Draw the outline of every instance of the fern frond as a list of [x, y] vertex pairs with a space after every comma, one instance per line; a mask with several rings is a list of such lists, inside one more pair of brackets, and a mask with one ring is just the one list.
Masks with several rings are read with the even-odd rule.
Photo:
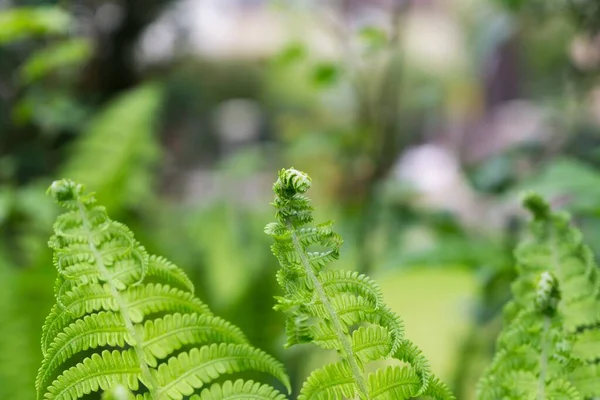
[[280, 399], [282, 395], [274, 388], [249, 381], [213, 381], [222, 376], [244, 371], [264, 372], [280, 380], [289, 391], [289, 382], [283, 365], [265, 353], [251, 346], [242, 332], [230, 323], [212, 315], [208, 307], [193, 296], [193, 284], [180, 269], [163, 258], [147, 254], [127, 227], [110, 219], [103, 207], [96, 205], [94, 197], [85, 193], [82, 185], [66, 180], [54, 182], [48, 191], [58, 203], [69, 210], [57, 219], [55, 234], [48, 243], [54, 250], [54, 259], [59, 276], [55, 286], [56, 304], [52, 309], [43, 328], [42, 347], [44, 358], [36, 380], [38, 398], [74, 400], [101, 390], [111, 390], [106, 396], [121, 399], [135, 398], [127, 390], [136, 391], [135, 399], [154, 400], [181, 399], [187, 395], [205, 399], [209, 392], [216, 398], [245, 393], [267, 399]]
[[[311, 201], [303, 194], [311, 187], [311, 179], [304, 173], [293, 168], [279, 171], [279, 177], [273, 187], [275, 198], [272, 204], [275, 208], [277, 221], [265, 226], [265, 232], [275, 240], [271, 248], [281, 267], [277, 274], [277, 280], [284, 292], [284, 296], [276, 298], [278, 303], [275, 308], [287, 314], [286, 332], [288, 336], [287, 346], [299, 343], [312, 342], [326, 349], [335, 349], [343, 360], [314, 371], [307, 379], [302, 389], [300, 399], [360, 398], [365, 399], [391, 399], [414, 398], [427, 393], [432, 383], [436, 385], [432, 392], [439, 400], [454, 399], [453, 395], [431, 374], [427, 361], [413, 344], [405, 338], [402, 320], [383, 304], [381, 292], [377, 284], [367, 277], [358, 273], [327, 268], [330, 263], [339, 257], [342, 238], [333, 231], [333, 222], [309, 226], [313, 219]], [[405, 363], [405, 367], [395, 366], [378, 370], [367, 376], [365, 371], [366, 363], [384, 360], [394, 360]]]
[[[481, 399], [490, 399], [502, 392], [505, 398], [523, 398], [519, 391], [530, 385], [536, 398], [594, 398], [600, 396], [600, 377], [598, 368], [600, 349], [600, 286], [597, 266], [594, 261], [591, 250], [583, 244], [581, 233], [570, 225], [570, 217], [565, 213], [553, 213], [547, 203], [540, 197], [529, 193], [524, 199], [524, 204], [533, 216], [529, 229], [531, 234], [515, 251], [518, 277], [512, 286], [514, 300], [505, 307], [505, 327], [498, 340], [498, 351], [490, 367], [480, 382], [479, 391]], [[521, 371], [521, 382], [518, 391], [513, 383], [515, 371]], [[529, 385], [523, 380], [529, 380]]]

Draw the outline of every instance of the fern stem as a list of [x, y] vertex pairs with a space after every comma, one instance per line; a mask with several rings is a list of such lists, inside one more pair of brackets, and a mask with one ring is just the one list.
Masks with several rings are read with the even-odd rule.
[[352, 344], [344, 331], [343, 327], [334, 308], [330, 302], [321, 283], [318, 279], [311, 267], [310, 262], [303, 248], [292, 224], [288, 220], [287, 227], [291, 232], [291, 236], [294, 247], [299, 256], [307, 275], [313, 284], [321, 302], [329, 315], [331, 321], [336, 334], [342, 345], [345, 353], [345, 357], [351, 368], [359, 390], [359, 398], [369, 400], [367, 385], [361, 369], [356, 361], [352, 348]]
[[545, 393], [546, 379], [548, 363], [548, 342], [547, 337], [550, 327], [550, 317], [544, 316], [544, 321], [542, 337], [542, 343], [540, 359], [540, 373], [538, 385], [538, 391], [537, 400], [545, 400]]
[[137, 332], [129, 315], [126, 300], [120, 295], [119, 291], [109, 277], [109, 273], [104, 263], [103, 259], [92, 239], [92, 226], [86, 214], [85, 206], [78, 200], [78, 209], [84, 226], [88, 233], [88, 245], [94, 256], [100, 275], [107, 283], [110, 289], [111, 294], [116, 302], [128, 333], [134, 342], [133, 347], [138, 358], [143, 379], [148, 385], [149, 392], [152, 399], [159, 399], [157, 392], [159, 386], [157, 381], [150, 371], [149, 365], [146, 360], [145, 354], [140, 344], [144, 341]]
[[[544, 318], [542, 336], [540, 360], [540, 374], [538, 384], [538, 391], [537, 400], [544, 400], [546, 396], [545, 392], [547, 371], [548, 367], [548, 336], [551, 324], [551, 317], [545, 314]], [[558, 242], [554, 228], [552, 226], [551, 239], [552, 246], [551, 247], [552, 261], [554, 265], [554, 270], [560, 275], [561, 264], [560, 261], [560, 256], [557, 250]]]

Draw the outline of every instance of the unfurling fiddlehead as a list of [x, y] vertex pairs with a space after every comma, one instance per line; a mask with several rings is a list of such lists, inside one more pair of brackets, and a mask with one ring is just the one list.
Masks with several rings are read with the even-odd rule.
[[[162, 400], [189, 398], [207, 400], [242, 398], [281, 400], [284, 396], [268, 385], [240, 379], [235, 381], [224, 380], [222, 376], [249, 370], [271, 374], [289, 387], [288, 379], [282, 365], [264, 352], [252, 347], [239, 329], [212, 314], [208, 308], [193, 295], [193, 286], [183, 271], [161, 257], [149, 256], [126, 226], [109, 219], [103, 206], [97, 206], [93, 195], [84, 193], [82, 185], [66, 180], [53, 182], [48, 194], [69, 211], [59, 217], [54, 227], [55, 233], [49, 243], [54, 250], [54, 261], [59, 273], [56, 285], [57, 304], [53, 307], [43, 328], [42, 347], [44, 359], [36, 381], [38, 398], [68, 400], [81, 398], [100, 390], [110, 391], [107, 398], [128, 398]], [[136, 392], [129, 396], [127, 389]]]
[[590, 249], [582, 243], [581, 233], [570, 225], [570, 217], [565, 213], [552, 213], [547, 203], [535, 194], [528, 194], [523, 202], [533, 215], [529, 238], [519, 245], [515, 253], [518, 276], [512, 287], [514, 298], [505, 308], [504, 329], [498, 340], [496, 356], [479, 384], [477, 397], [481, 400], [512, 399], [592, 399], [600, 397], [600, 371], [598, 365], [600, 361], [600, 290], [597, 267]]
[[[332, 261], [338, 258], [342, 239], [333, 231], [331, 222], [309, 226], [313, 220], [310, 200], [303, 194], [311, 187], [311, 179], [304, 173], [292, 168], [280, 171], [278, 179], [274, 185], [276, 216], [277, 222], [266, 225], [265, 232], [274, 238], [272, 249], [281, 266], [276, 278], [284, 291], [284, 296], [279, 298], [276, 308], [287, 313], [287, 345], [312, 342], [326, 349], [336, 349], [342, 360], [314, 371], [307, 379], [301, 391], [300, 400], [356, 398], [375, 400], [396, 400], [427, 396], [442, 400], [454, 398], [446, 386], [432, 374], [427, 361], [418, 348], [404, 337], [402, 322], [383, 302], [378, 285], [367, 277], [354, 272], [324, 268]], [[366, 363], [382, 360], [391, 361], [389, 365], [370, 373], [365, 372]]]

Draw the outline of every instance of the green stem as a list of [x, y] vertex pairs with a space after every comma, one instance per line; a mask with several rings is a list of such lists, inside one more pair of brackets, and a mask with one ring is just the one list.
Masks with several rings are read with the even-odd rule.
[[94, 243], [92, 236], [92, 226], [88, 219], [85, 207], [81, 202], [78, 202], [78, 208], [84, 226], [88, 234], [88, 245], [93, 255], [101, 277], [107, 284], [110, 289], [111, 294], [118, 306], [119, 312], [122, 317], [128, 333], [134, 342], [133, 346], [139, 361], [141, 373], [145, 384], [147, 384], [151, 398], [157, 400], [160, 398], [157, 393], [158, 383], [155, 378], [151, 373], [141, 344], [143, 340], [136, 330], [128, 312], [128, 308], [126, 300], [122, 297], [119, 291], [110, 278], [110, 275], [105, 265], [101, 255]]
[[291, 233], [292, 241], [295, 249], [299, 256], [307, 275], [313, 284], [318, 295], [319, 299], [325, 308], [333, 325], [334, 330], [342, 345], [346, 357], [345, 357], [350, 366], [359, 390], [359, 395], [361, 399], [369, 400], [367, 384], [363, 376], [362, 370], [356, 361], [351, 342], [342, 325], [333, 306], [330, 302], [321, 283], [313, 271], [308, 258], [292, 225], [288, 221], [287, 226]]
[[544, 325], [542, 335], [541, 353], [540, 358], [540, 374], [538, 384], [538, 391], [537, 400], [545, 400], [545, 393], [546, 379], [548, 363], [548, 342], [547, 337], [550, 327], [550, 317], [546, 316], [544, 318]]

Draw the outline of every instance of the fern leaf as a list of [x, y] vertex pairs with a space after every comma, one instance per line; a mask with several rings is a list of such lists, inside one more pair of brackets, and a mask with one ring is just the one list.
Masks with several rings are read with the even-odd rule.
[[79, 351], [84, 351], [90, 348], [94, 348], [107, 346], [114, 347], [124, 347], [126, 342], [131, 345], [132, 340], [128, 335], [120, 317], [116, 314], [111, 312], [99, 312], [101, 313], [87, 315], [66, 327], [61, 333], [56, 336], [44, 358], [36, 384], [38, 389], [44, 386], [60, 365]]
[[[118, 311], [118, 306], [111, 295], [109, 290], [104, 286], [96, 283], [78, 286], [61, 296], [61, 305], [55, 305], [47, 318], [43, 328], [42, 341], [42, 350], [46, 352], [51, 340], [69, 324], [84, 315], [100, 311]], [[132, 320], [139, 321], [151, 314], [158, 314], [166, 311], [187, 313], [210, 314], [208, 307], [190, 293], [166, 285], [149, 283], [130, 287], [121, 294], [129, 305], [128, 311]]]
[[148, 362], [151, 366], [156, 367], [156, 358], [163, 359], [176, 350], [188, 345], [200, 345], [208, 343], [218, 343], [249, 344], [241, 330], [223, 319], [209, 315], [187, 314], [174, 313], [155, 320], [146, 321], [144, 325], [144, 340], [142, 344], [146, 352]]
[[153, 255], [149, 257], [148, 266], [148, 277], [155, 277], [161, 281], [168, 284], [172, 287], [178, 288], [193, 293], [194, 291], [194, 287], [192, 283], [185, 273], [180, 269], [163, 257]]
[[551, 382], [548, 386], [547, 393], [547, 398], [551, 399], [564, 400], [580, 400], [585, 397], [591, 397], [586, 395], [584, 390], [582, 394], [573, 384], [568, 381], [564, 379], [556, 379]]
[[593, 330], [585, 330], [579, 335], [576, 343], [574, 343], [572, 351], [573, 351], [574, 356], [583, 361], [593, 363], [600, 359], [600, 329]]
[[380, 369], [374, 373], [369, 375], [368, 379], [369, 385], [369, 394], [370, 398], [375, 400], [392, 399], [403, 400], [413, 398], [418, 394], [421, 383], [421, 379], [413, 369], [409, 367], [389, 366], [384, 369]]
[[[282, 267], [277, 273], [277, 280], [284, 292], [284, 296], [276, 297], [278, 303], [275, 308], [287, 313], [286, 331], [288, 338], [287, 346], [311, 341], [325, 349], [335, 349], [343, 361], [317, 370], [308, 378], [301, 392], [301, 399], [353, 398], [357, 396], [362, 399], [387, 398], [413, 398], [425, 393], [435, 378], [430, 372], [427, 362], [418, 349], [404, 337], [403, 324], [399, 317], [383, 304], [381, 292], [377, 284], [367, 277], [354, 272], [328, 269], [329, 264], [339, 257], [342, 238], [334, 232], [332, 221], [310, 227], [313, 220], [312, 207], [305, 193], [311, 186], [311, 179], [304, 173], [293, 168], [281, 171], [273, 187], [275, 198], [272, 204], [276, 210], [276, 221], [265, 226], [265, 233], [271, 236], [274, 242], [270, 248]], [[404, 361], [412, 375], [405, 383], [396, 380], [396, 386], [387, 384], [396, 378], [404, 378], [408, 376], [404, 369], [379, 369], [367, 379], [365, 369], [367, 363], [385, 360]], [[436, 383], [440, 400], [453, 399], [452, 394]]]
[[242, 399], [265, 400], [284, 400], [285, 397], [268, 385], [263, 385], [250, 381], [238, 380], [234, 382], [228, 381], [223, 384], [214, 384], [208, 389], [203, 390], [200, 395], [195, 395], [190, 398], [190, 400], [234, 400]]
[[56, 400], [67, 400], [80, 398], [84, 395], [100, 390], [106, 390], [116, 383], [121, 384], [132, 390], [138, 390], [141, 370], [135, 351], [131, 350], [126, 350], [122, 352], [115, 350], [111, 352], [106, 350], [99, 354], [95, 353], [84, 361], [69, 369], [59, 376], [48, 389], [44, 398]]
[[352, 333], [352, 348], [357, 357], [362, 363], [366, 363], [370, 361], [375, 361], [383, 358], [390, 352], [391, 344], [390, 336], [388, 330], [380, 326], [373, 325], [369, 326], [362, 326], [360, 327]]
[[588, 364], [579, 368], [569, 374], [569, 379], [574, 385], [584, 398], [592, 398], [597, 397], [598, 387], [600, 380], [600, 366], [597, 364]]
[[172, 399], [181, 399], [186, 395], [191, 395], [197, 389], [225, 374], [230, 374], [247, 370], [259, 371], [268, 373], [277, 378], [285, 384], [287, 389], [290, 390], [289, 382], [281, 364], [265, 353], [257, 349], [253, 349], [247, 346], [221, 343], [192, 349], [168, 360], [166, 364], [161, 364], [156, 371], [156, 378], [160, 387], [159, 396], [165, 395]]
[[356, 293], [373, 303], [374, 307], [377, 308], [383, 303], [381, 291], [378, 285], [368, 277], [355, 271], [350, 271], [331, 269], [321, 272], [320, 277], [323, 287], [328, 295], [332, 296], [337, 293], [341, 293], [345, 292], [352, 293]]
[[426, 391], [423, 394], [424, 396], [439, 400], [454, 398], [454, 396], [452, 392], [446, 384], [441, 381], [436, 377], [433, 377], [430, 381]]
[[355, 380], [349, 367], [343, 363], [333, 363], [325, 366], [321, 369], [316, 370], [308, 377], [303, 386], [298, 400], [320, 400], [349, 398], [354, 398], [357, 389]]
[[[283, 366], [265, 353], [251, 346], [241, 331], [230, 323], [212, 315], [208, 307], [193, 295], [193, 286], [183, 271], [163, 258], [147, 254], [127, 227], [110, 219], [103, 207], [96, 205], [94, 196], [84, 193], [83, 185], [64, 180], [53, 183], [49, 191], [58, 203], [69, 210], [57, 219], [54, 235], [49, 242], [54, 251], [54, 258], [59, 277], [54, 285], [57, 303], [52, 309], [43, 328], [42, 347], [44, 358], [36, 380], [38, 398], [74, 400], [101, 390], [108, 391], [107, 398], [150, 400], [176, 399], [199, 394], [194, 392], [222, 375], [246, 371], [265, 372], [277, 378], [289, 389], [289, 381]], [[225, 397], [235, 393], [262, 396], [268, 399], [280, 399], [281, 395], [268, 385], [222, 380], [209, 388], [216, 397], [221, 392]], [[135, 396], [126, 390], [136, 391]]]
[[[314, 340], [324, 341], [327, 340], [335, 340], [335, 336], [331, 337], [317, 339], [311, 331], [311, 327], [309, 322], [309, 318], [305, 316], [288, 316], [286, 319], [286, 326], [285, 330], [287, 339], [285, 347], [290, 347], [296, 344], [308, 343]], [[322, 346], [326, 348], [335, 348], [335, 346], [328, 347]]]

